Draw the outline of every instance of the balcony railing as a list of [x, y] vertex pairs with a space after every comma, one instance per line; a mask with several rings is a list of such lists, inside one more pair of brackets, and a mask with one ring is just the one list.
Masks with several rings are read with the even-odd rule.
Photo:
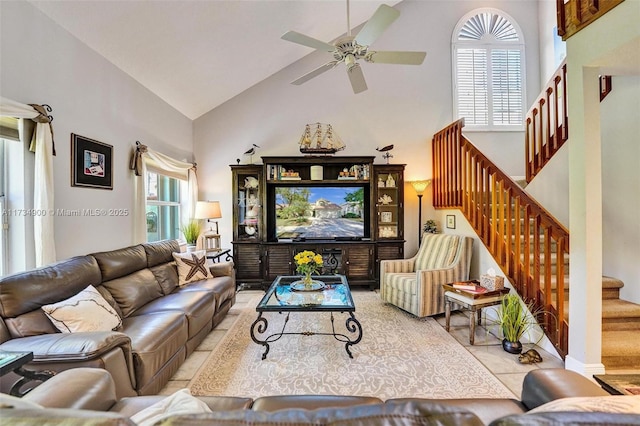
[[565, 40], [593, 22], [606, 13], [625, 0], [556, 0], [557, 20], [558, 34]]
[[568, 139], [568, 124], [566, 79], [567, 69], [564, 60], [534, 104], [527, 113], [525, 121], [525, 148], [526, 179], [529, 183], [540, 171]]

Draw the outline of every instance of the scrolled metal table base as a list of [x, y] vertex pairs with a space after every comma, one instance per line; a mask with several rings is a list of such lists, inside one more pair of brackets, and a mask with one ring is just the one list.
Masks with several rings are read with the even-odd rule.
[[306, 336], [321, 335], [332, 336], [337, 340], [345, 343], [345, 349], [349, 357], [353, 360], [353, 356], [350, 347], [357, 344], [361, 341], [363, 332], [361, 324], [355, 317], [353, 312], [349, 312], [349, 316], [346, 320], [345, 324], [347, 332], [356, 334], [353, 339], [345, 334], [336, 332], [334, 321], [334, 316], [332, 311], [330, 318], [331, 319], [332, 333], [327, 333], [306, 331], [300, 332], [284, 332], [289, 320], [290, 312], [288, 312], [281, 330], [278, 332], [268, 335], [264, 339], [260, 339], [256, 334], [265, 334], [268, 328], [268, 323], [267, 319], [263, 317], [263, 313], [259, 312], [257, 319], [253, 323], [250, 330], [251, 337], [254, 342], [265, 347], [265, 351], [262, 355], [262, 360], [266, 359], [270, 349], [270, 343], [277, 341], [285, 335], [301, 335]]

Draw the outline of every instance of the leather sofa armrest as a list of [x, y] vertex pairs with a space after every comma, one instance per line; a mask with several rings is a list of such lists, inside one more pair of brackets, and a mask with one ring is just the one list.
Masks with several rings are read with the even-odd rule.
[[523, 383], [522, 398], [522, 403], [530, 410], [546, 403], [560, 398], [573, 397], [598, 396], [606, 396], [610, 395], [594, 382], [583, 376], [573, 371], [562, 369], [537, 369], [529, 372], [525, 377]]
[[40, 410], [35, 409], [0, 409], [0, 417], [3, 425], [35, 425], [39, 424], [52, 426], [87, 425], [114, 426], [136, 426], [131, 420], [117, 413], [105, 412], [90, 410], [60, 409], [49, 408]]
[[266, 396], [257, 398], [253, 403], [251, 408], [255, 411], [263, 411], [270, 412], [287, 409], [299, 409], [314, 410], [320, 408], [343, 407], [348, 407], [358, 405], [366, 405], [381, 404], [383, 401], [377, 397], [333, 395], [279, 395], [275, 396]]
[[229, 276], [233, 276], [234, 272], [234, 265], [233, 261], [227, 261], [223, 262], [217, 263], [212, 264], [209, 268], [214, 277]]
[[116, 347], [121, 346], [125, 347], [125, 352], [131, 355], [131, 342], [129, 336], [123, 333], [107, 331], [106, 332], [55, 333], [12, 339], [0, 345], [0, 350], [21, 352], [27, 347], [34, 355], [33, 363], [44, 362], [68, 362], [94, 359]]
[[[109, 411], [118, 413], [126, 417], [130, 417], [148, 407], [165, 399], [168, 395], [149, 395], [143, 396], [126, 397], [119, 400]], [[216, 396], [198, 396], [197, 398], [204, 402], [213, 411], [225, 411], [249, 409], [253, 401], [251, 398]]]
[[63, 408], [82, 409], [100, 411], [108, 411], [117, 401], [114, 381], [109, 373], [105, 370], [94, 368], [76, 368], [60, 372], [50, 379], [45, 381], [25, 395], [23, 399], [36, 403], [48, 408]]

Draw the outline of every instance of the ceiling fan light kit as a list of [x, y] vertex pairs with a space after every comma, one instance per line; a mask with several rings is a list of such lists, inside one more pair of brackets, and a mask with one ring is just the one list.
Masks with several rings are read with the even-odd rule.
[[334, 60], [330, 61], [295, 80], [291, 84], [299, 85], [335, 67], [341, 62], [345, 63], [349, 79], [355, 94], [367, 90], [366, 82], [358, 60], [362, 59], [366, 62], [375, 63], [418, 65], [422, 64], [426, 56], [426, 52], [402, 51], [370, 51], [369, 46], [398, 18], [400, 13], [388, 5], [381, 5], [354, 38], [351, 34], [349, 12], [349, 0], [347, 0], [347, 35], [340, 37], [332, 44], [327, 43], [294, 31], [289, 31], [280, 38], [285, 40], [323, 51], [332, 52]]

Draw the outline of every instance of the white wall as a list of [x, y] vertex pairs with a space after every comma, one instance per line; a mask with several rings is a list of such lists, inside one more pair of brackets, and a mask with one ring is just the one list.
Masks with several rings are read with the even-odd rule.
[[603, 274], [621, 279], [625, 284], [621, 292], [621, 298], [640, 303], [640, 264], [638, 260], [638, 247], [640, 247], [640, 221], [637, 216], [640, 211], [640, 176], [637, 172], [640, 156], [640, 119], [640, 76], [614, 76], [612, 84], [613, 90], [601, 104], [603, 174]]
[[[127, 165], [136, 139], [175, 158], [191, 160], [193, 148], [192, 122], [162, 101], [130, 77], [83, 44], [27, 2], [11, 2], [1, 1], [0, 5], [1, 57], [0, 94], [22, 103], [47, 103], [53, 108], [55, 138], [57, 154], [54, 158], [55, 206], [61, 209], [133, 209], [133, 179]], [[80, 254], [123, 247], [132, 243], [132, 215], [122, 217], [55, 217], [56, 250], [58, 259]], [[114, 145], [113, 191], [74, 187], [70, 185], [70, 133], [74, 133]]]
[[566, 44], [557, 34], [557, 27], [556, 4], [556, 0], [540, 0], [539, 5], [539, 15], [538, 20], [539, 24], [540, 46], [540, 83], [542, 88], [544, 88], [564, 57], [566, 57]]
[[[220, 221], [223, 244], [229, 244], [231, 238], [230, 181], [229, 164], [235, 164], [238, 157], [245, 164], [250, 158], [242, 158], [242, 153], [254, 143], [261, 146], [253, 162], [260, 162], [260, 155], [300, 155], [297, 144], [306, 123], [331, 123], [348, 147], [338, 155], [376, 155], [376, 163], [384, 162], [374, 148], [394, 143], [392, 163], [407, 163], [405, 181], [432, 177], [430, 141], [434, 133], [452, 121], [451, 38], [453, 30], [459, 19], [470, 11], [482, 6], [496, 7], [503, 10], [514, 18], [523, 30], [526, 43], [527, 96], [535, 96], [539, 91], [537, 1], [405, 1], [396, 6], [401, 15], [373, 46], [380, 50], [426, 50], [428, 56], [421, 67], [362, 63], [369, 90], [357, 95], [353, 95], [344, 67], [340, 66], [300, 86], [289, 85], [291, 81], [328, 61], [331, 57], [322, 53], [313, 53], [196, 120], [194, 126], [194, 151], [199, 167], [201, 199], [222, 200], [224, 218]], [[524, 170], [523, 133], [484, 135], [474, 133], [469, 135], [490, 158], [499, 158], [498, 165], [509, 174], [522, 175]], [[407, 255], [414, 253], [417, 247], [417, 196], [408, 185], [405, 189], [405, 230]], [[432, 215], [431, 191], [429, 187], [423, 199], [423, 222]]]
[[544, 168], [540, 171], [526, 188], [526, 192], [536, 200], [563, 225], [568, 229], [569, 227], [569, 199], [568, 195], [569, 191], [568, 143], [566, 143], [551, 159]]

